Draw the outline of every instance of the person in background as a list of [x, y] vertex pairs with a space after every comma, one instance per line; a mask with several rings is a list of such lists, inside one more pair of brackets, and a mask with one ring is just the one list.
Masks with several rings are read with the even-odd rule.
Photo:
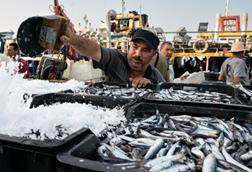
[[10, 59], [7, 55], [3, 54], [0, 53], [0, 67], [4, 66], [8, 65], [7, 64], [10, 60]]
[[62, 42], [67, 45], [72, 45], [78, 51], [82, 54], [92, 58], [94, 67], [97, 67], [103, 70], [106, 76], [106, 80], [108, 84], [128, 84], [138, 88], [142, 87], [146, 87], [150, 83], [156, 84], [160, 82], [165, 82], [164, 78], [160, 73], [154, 66], [150, 65], [152, 58], [157, 52], [157, 48], [159, 44], [159, 38], [153, 33], [149, 31], [141, 29], [134, 30], [131, 34], [131, 40], [128, 53], [121, 52], [120, 50], [114, 49], [105, 48], [101, 46], [95, 41], [88, 39], [78, 35], [74, 32], [72, 27], [69, 25], [65, 34], [60, 37]]
[[169, 68], [168, 66], [169, 72], [169, 81], [171, 82], [173, 81], [175, 76], [174, 71], [173, 65], [174, 61], [173, 60], [175, 59], [171, 59], [174, 51], [174, 48], [171, 42], [167, 41], [163, 42], [160, 46], [160, 53], [162, 54], [166, 57], [166, 61], [167, 61]]
[[225, 52], [229, 52], [231, 47], [230, 45], [226, 43], [226, 45], [225, 43], [222, 47], [222, 51], [225, 53]]
[[169, 64], [164, 55], [160, 53], [156, 53], [153, 58], [152, 57], [151, 64], [155, 67], [156, 67], [163, 76], [168, 83], [169, 81]]
[[244, 58], [244, 52], [247, 50], [244, 48], [244, 44], [241, 42], [236, 42], [232, 44], [230, 52], [233, 54], [233, 57], [227, 58], [223, 63], [221, 67], [220, 73], [218, 79], [218, 80], [225, 81], [226, 81], [227, 84], [232, 85], [242, 84], [243, 85], [250, 85], [249, 74], [249, 70], [243, 58]]
[[24, 78], [28, 78], [29, 74], [29, 67], [27, 63], [24, 59], [21, 58], [20, 53], [19, 47], [17, 43], [13, 42], [9, 44], [8, 43], [7, 50], [7, 56], [9, 56], [11, 60], [16, 61], [14, 62], [18, 62], [18, 71], [19, 73], [23, 73], [24, 74]]

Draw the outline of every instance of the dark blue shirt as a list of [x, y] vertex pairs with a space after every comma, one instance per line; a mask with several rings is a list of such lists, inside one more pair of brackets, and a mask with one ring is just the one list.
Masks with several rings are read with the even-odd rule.
[[[130, 83], [129, 82], [129, 78], [131, 73], [131, 69], [128, 63], [127, 57], [127, 53], [122, 52], [116, 49], [109, 49], [101, 47], [101, 59], [99, 63], [95, 61], [94, 62], [94, 67], [99, 68], [103, 70], [106, 76], [107, 82], [113, 84], [117, 84], [121, 85]], [[146, 78], [150, 79], [153, 84], [156, 84], [161, 82], [165, 82], [165, 80], [158, 70], [153, 66], [149, 65], [146, 70], [144, 76]]]

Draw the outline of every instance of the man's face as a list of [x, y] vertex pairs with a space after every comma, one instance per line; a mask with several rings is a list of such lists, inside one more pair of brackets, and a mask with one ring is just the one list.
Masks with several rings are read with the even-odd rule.
[[163, 55], [165, 55], [165, 56], [170, 58], [172, 55], [174, 50], [172, 46], [173, 45], [168, 44], [164, 44], [164, 45], [161, 50], [160, 50]]
[[8, 44], [7, 51], [7, 55], [10, 57], [15, 57], [18, 53], [18, 51], [13, 49], [15, 48], [14, 47], [9, 45]]
[[145, 42], [140, 40], [136, 40], [133, 42], [131, 42], [128, 54], [128, 62], [130, 66], [133, 71], [144, 72], [149, 64], [153, 56], [155, 55], [156, 51], [153, 49], [149, 48]]

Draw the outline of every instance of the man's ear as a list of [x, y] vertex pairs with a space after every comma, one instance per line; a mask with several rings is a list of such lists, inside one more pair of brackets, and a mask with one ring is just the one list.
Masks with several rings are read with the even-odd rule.
[[131, 39], [132, 37], [136, 31], [136, 29], [132, 29], [128, 34], [128, 35]]
[[154, 50], [153, 56], [157, 54], [158, 54], [158, 50]]

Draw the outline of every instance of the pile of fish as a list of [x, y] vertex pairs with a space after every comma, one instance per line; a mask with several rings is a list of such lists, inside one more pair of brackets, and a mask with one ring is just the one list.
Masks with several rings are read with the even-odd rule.
[[83, 90], [84, 94], [87, 95], [101, 96], [105, 96], [119, 98], [133, 99], [134, 98], [141, 97], [151, 91], [152, 90], [147, 89], [143, 89], [130, 87], [124, 87], [112, 85], [103, 85], [100, 87], [96, 86], [92, 87], [88, 87]]
[[215, 92], [210, 92], [208, 91], [202, 92], [191, 90], [176, 90], [172, 88], [168, 89], [163, 89], [158, 92], [152, 93], [148, 95], [148, 99], [161, 100], [166, 100], [185, 101], [199, 102], [210, 103], [217, 103], [232, 104], [236, 104], [238, 103], [233, 97], [226, 94]]
[[228, 172], [237, 171], [252, 171], [252, 124], [249, 122], [241, 122], [234, 119], [223, 120], [218, 118], [206, 117], [198, 117], [186, 115], [174, 116], [170, 116], [167, 114], [162, 114], [158, 112], [154, 115], [146, 119], [136, 118], [131, 120], [127, 124], [123, 124], [107, 131], [106, 138], [101, 144], [97, 151], [102, 161], [108, 162], [118, 166], [136, 169], [144, 171], [172, 172], [177, 171], [224, 171]]

